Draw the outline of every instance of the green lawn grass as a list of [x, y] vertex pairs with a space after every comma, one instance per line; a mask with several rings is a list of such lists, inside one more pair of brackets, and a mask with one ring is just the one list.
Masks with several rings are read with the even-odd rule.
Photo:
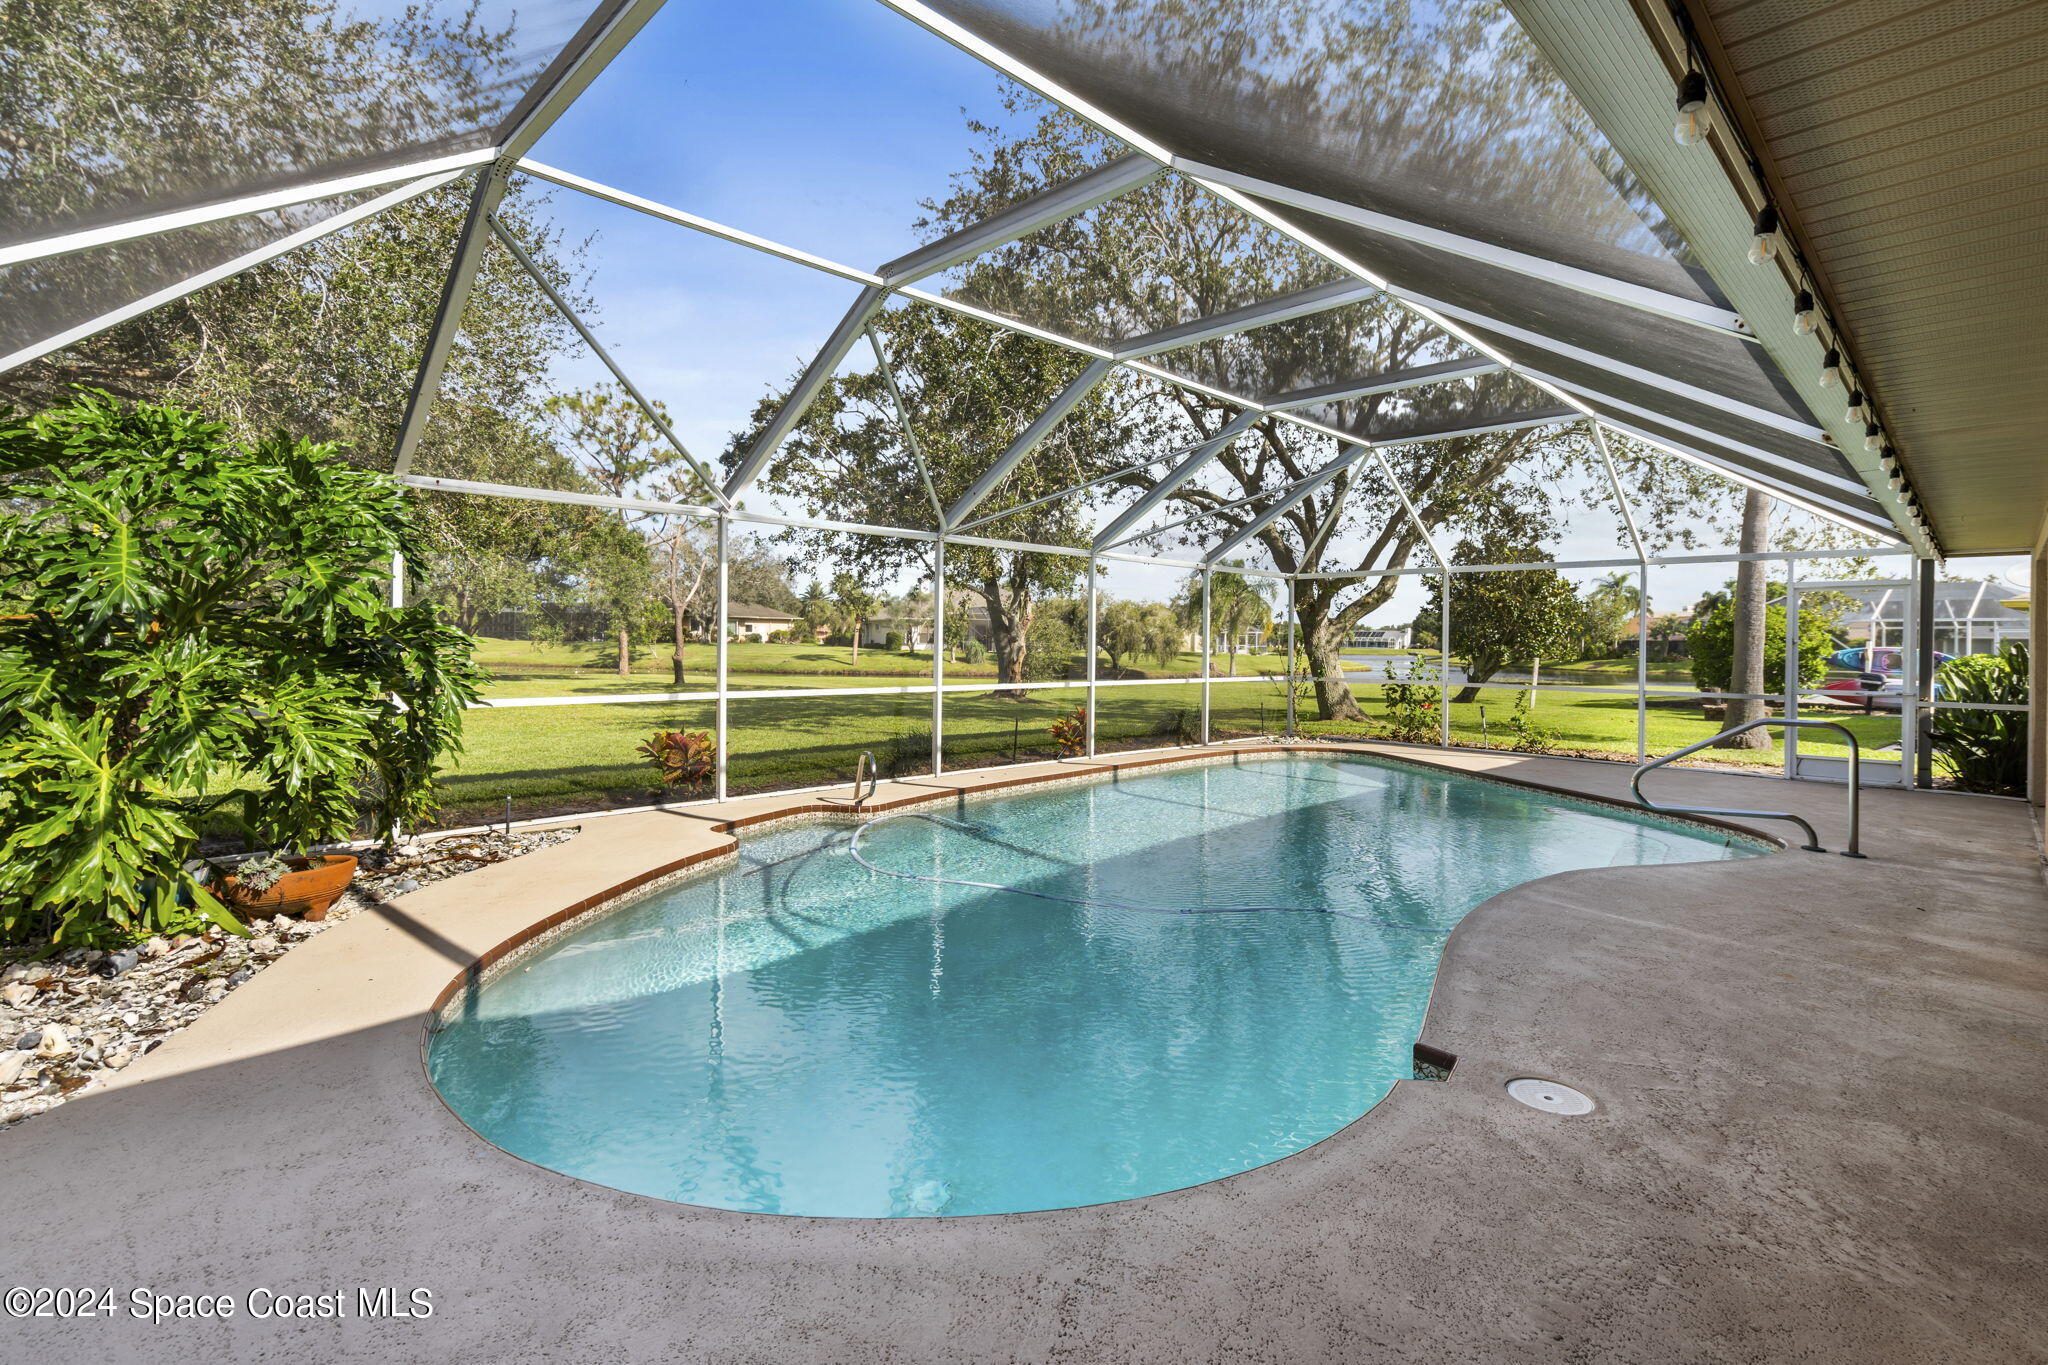
[[[675, 690], [669, 645], [636, 651], [628, 676], [617, 673], [615, 647], [608, 644], [550, 645], [477, 636], [476, 658], [490, 676], [482, 695], [487, 699], [651, 693]], [[931, 680], [931, 652], [862, 648], [856, 661], [849, 646], [747, 643], [729, 645], [729, 687], [745, 689], [911, 685]], [[685, 679], [681, 691], [715, 689], [715, 648], [708, 644], [689, 644], [684, 649]], [[1194, 677], [1200, 673], [1200, 656], [1189, 651], [1164, 668], [1154, 658], [1132, 663], [1118, 676], [1135, 678]], [[1285, 672], [1286, 654], [1238, 654], [1236, 662], [1239, 675]], [[966, 664], [955, 659], [944, 666], [948, 683], [997, 678], [994, 663]], [[1068, 670], [1075, 678], [1085, 675], [1085, 663], [1078, 657]], [[1111, 676], [1106, 655], [1099, 665], [1100, 676]], [[1225, 656], [1217, 655], [1219, 669], [1229, 667]]]
[[[1636, 662], [1633, 656], [1615, 656], [1580, 660], [1554, 665], [1560, 669], [1575, 673], [1611, 674], [1618, 683], [1631, 684], [1636, 674]], [[1691, 684], [1693, 679], [1689, 663], [1683, 660], [1662, 661], [1653, 659], [1648, 662], [1646, 673], [1649, 681]]]
[[[708, 791], [664, 793], [635, 749], [657, 729], [711, 730], [716, 705], [706, 702], [483, 709], [468, 713], [465, 753], [444, 769], [445, 825], [460, 825], [502, 817], [507, 796], [518, 817], [706, 796]], [[929, 695], [731, 699], [729, 789], [734, 794], [850, 781], [859, 753], [872, 750], [889, 776], [928, 771], [931, 742]], [[1086, 698], [1079, 687], [1030, 691], [1022, 701], [980, 693], [950, 693], [945, 697], [944, 756], [949, 769], [1057, 757], [1048, 726]], [[1101, 751], [1192, 742], [1199, 724], [1200, 684], [1190, 683], [1099, 690], [1098, 747]], [[1533, 718], [1553, 732], [1547, 751], [1634, 761], [1636, 741], [1634, 697], [1595, 693], [1539, 692]], [[1285, 688], [1271, 681], [1217, 682], [1212, 688], [1212, 734], [1220, 738], [1277, 731], [1284, 724]], [[1515, 688], [1488, 688], [1478, 702], [1451, 707], [1453, 743], [1510, 749]], [[1648, 752], [1663, 754], [1710, 736], [1718, 727], [1695, 707], [1651, 707], [1648, 720]], [[1369, 718], [1364, 723], [1315, 721], [1312, 701], [1301, 705], [1301, 730], [1334, 737], [1386, 737], [1381, 689], [1362, 685], [1354, 690]], [[1897, 717], [1845, 715], [1867, 752], [1898, 741]], [[1782, 749], [1714, 751], [1700, 762], [1768, 769], [1782, 763]], [[1841, 756], [1846, 749], [1825, 735], [1801, 739], [1804, 753]]]

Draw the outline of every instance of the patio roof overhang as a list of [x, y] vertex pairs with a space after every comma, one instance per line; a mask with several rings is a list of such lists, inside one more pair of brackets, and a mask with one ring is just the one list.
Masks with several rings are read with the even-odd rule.
[[[1862, 4], [1822, 6], [1791, 0], [1509, 0], [1511, 9], [1755, 329], [1760, 343], [1887, 508], [1897, 508], [1876, 454], [1862, 450], [1866, 424], [1844, 417], [1845, 389], [1860, 385], [1947, 553], [2020, 552], [2035, 544], [2048, 510], [2048, 471], [2038, 417], [2041, 375], [2048, 370], [2048, 237], [2048, 156], [2031, 118], [2048, 73], [2048, 4], [2027, 0], [1981, 5]], [[1683, 147], [1673, 140], [1673, 89], [1689, 54], [1711, 80], [1709, 143]], [[1794, 300], [1802, 287], [1814, 294], [1850, 369], [1851, 385], [1821, 387], [1822, 340], [1793, 331]], [[1773, 206], [1789, 248], [1769, 269], [1748, 268], [1745, 259], [1757, 210]]]

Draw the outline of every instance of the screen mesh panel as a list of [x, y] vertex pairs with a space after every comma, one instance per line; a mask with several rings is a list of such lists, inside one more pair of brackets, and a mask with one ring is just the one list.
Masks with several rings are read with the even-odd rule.
[[0, 267], [0, 355], [7, 355], [57, 335], [365, 202], [378, 192], [364, 192], [106, 245], [85, 251]]
[[1601, 416], [1624, 428], [1633, 428], [1670, 445], [1695, 454], [1727, 468], [1755, 474], [1821, 504], [1878, 527], [1888, 522], [1880, 508], [1868, 497], [1804, 475], [1783, 462], [1759, 458], [1732, 451], [1656, 421], [1625, 412], [1596, 400], [1588, 400], [1588, 406]]
[[1154, 355], [1151, 363], [1198, 382], [1264, 400], [1285, 393], [1469, 354], [1468, 348], [1397, 302], [1382, 296], [1363, 303], [1350, 304]]
[[[1759, 348], [1748, 341], [1463, 256], [1412, 243], [1319, 215], [1275, 206], [1275, 211], [1402, 289], [1589, 352], [1676, 379], [1792, 420], [1813, 423], [1811, 413]], [[1556, 355], [1555, 349], [1521, 341], [1516, 347], [1517, 359]]]
[[1298, 415], [1376, 442], [1406, 439], [1468, 431], [1474, 428], [1549, 419], [1576, 420], [1581, 414], [1525, 381], [1505, 373], [1301, 409]]
[[586, 23], [594, 25], [620, 5], [587, 0], [499, 0], [418, 10], [372, 3], [281, 2], [190, 7], [179, 23], [166, 23], [160, 6], [84, 5], [44, 7], [32, 49], [10, 49], [0, 93], [10, 140], [0, 159], [0, 242], [10, 243], [488, 146], [534, 84]]
[[934, 0], [937, 9], [1182, 157], [1703, 301], [1719, 298], [1677, 236], [1527, 37], [1494, 6], [1471, 0], [1422, 7], [1395, 0], [1266, 0], [1250, 4], [1170, 3], [1165, 0]]
[[[1698, 400], [1681, 395], [1570, 358], [1543, 351], [1474, 326], [1472, 333], [1591, 402], [1602, 396], [1661, 415], [1666, 420], [1684, 424], [1770, 454], [1790, 473], [1802, 470], [1852, 481], [1860, 487], [1860, 479], [1838, 450], [1823, 443], [1800, 437]], [[1695, 445], [1707, 438], [1691, 437]], [[1611, 405], [1616, 412], [1627, 412], [1617, 405]]]
[[[1086, 344], [1116, 349], [1157, 331], [1349, 279], [1346, 272], [1186, 178], [1168, 173], [1138, 188], [961, 265], [926, 283], [934, 291]], [[1203, 251], [1160, 250], [1161, 242], [1198, 240]]]

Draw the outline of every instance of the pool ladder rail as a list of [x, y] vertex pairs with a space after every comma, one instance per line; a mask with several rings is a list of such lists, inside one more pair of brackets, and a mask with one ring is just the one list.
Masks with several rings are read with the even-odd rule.
[[1787, 812], [1657, 804], [1643, 795], [1640, 784], [1646, 773], [1712, 746], [1725, 737], [1766, 726], [1777, 726], [1791, 729], [1828, 728], [1843, 735], [1849, 746], [1847, 797], [1848, 845], [1841, 856], [1861, 859], [1860, 844], [1860, 752], [1855, 734], [1838, 722], [1817, 719], [1764, 717], [1733, 727], [1707, 739], [1639, 765], [1632, 774], [1631, 789], [1640, 805], [1659, 812], [1780, 820], [1795, 823], [1806, 833], [1805, 851], [1826, 852], [1811, 824], [1800, 816]]
[[[874, 796], [880, 782], [879, 765], [872, 751], [863, 751], [857, 760], [853, 784], [853, 808], [859, 810]], [[867, 776], [868, 784], [865, 793], [861, 790], [864, 770]]]

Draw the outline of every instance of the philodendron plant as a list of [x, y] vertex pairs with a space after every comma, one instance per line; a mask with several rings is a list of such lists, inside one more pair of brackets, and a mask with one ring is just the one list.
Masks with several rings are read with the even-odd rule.
[[176, 407], [123, 404], [102, 393], [81, 392], [73, 403], [27, 419], [0, 413], [0, 489], [10, 504], [0, 531], [0, 939], [98, 945], [215, 922], [240, 930], [194, 869], [201, 823], [226, 815], [258, 847], [292, 850], [352, 836], [366, 806], [378, 835], [433, 813], [435, 760], [459, 748], [462, 711], [479, 683], [469, 637], [441, 623], [432, 607], [388, 605], [394, 557], [411, 550], [413, 532], [402, 487], [387, 476], [350, 467], [332, 447], [277, 436], [248, 447], [229, 441], [222, 426]]

